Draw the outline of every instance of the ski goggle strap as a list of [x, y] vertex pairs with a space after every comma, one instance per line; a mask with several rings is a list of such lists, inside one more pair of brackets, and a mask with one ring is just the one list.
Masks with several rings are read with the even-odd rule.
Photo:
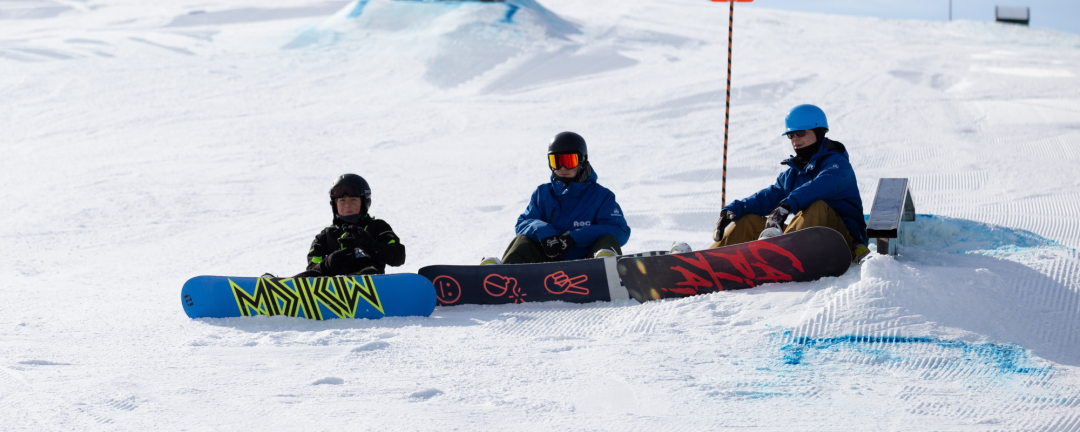
[[577, 153], [571, 153], [567, 154], [552, 154], [548, 155], [549, 163], [549, 167], [553, 170], [558, 169], [560, 166], [567, 169], [572, 169], [578, 167], [581, 162], [581, 156]]

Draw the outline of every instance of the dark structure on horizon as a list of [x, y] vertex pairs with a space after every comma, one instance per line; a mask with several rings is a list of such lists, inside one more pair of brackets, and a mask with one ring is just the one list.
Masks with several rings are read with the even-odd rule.
[[1029, 25], [1030, 17], [1030, 7], [1025, 7], [995, 6], [995, 16], [997, 22], [1012, 23], [1014, 24]]

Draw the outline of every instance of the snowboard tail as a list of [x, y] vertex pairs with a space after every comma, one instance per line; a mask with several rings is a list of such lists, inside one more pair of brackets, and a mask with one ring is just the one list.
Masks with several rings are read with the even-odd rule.
[[181, 293], [185, 311], [190, 318], [218, 318], [263, 315], [269, 316], [278, 315], [319, 320], [338, 318], [362, 318], [375, 319], [387, 316], [429, 316], [435, 308], [435, 295], [433, 287], [427, 279], [415, 274], [381, 275], [301, 278], [268, 278], [201, 276], [190, 279], [185, 283]]
[[814, 227], [775, 237], [736, 245], [685, 253], [660, 256], [618, 259], [618, 273], [630, 296], [639, 302], [696, 295], [726, 290], [752, 288], [765, 283], [814, 281], [823, 277], [840, 276], [850, 267], [851, 257], [847, 243], [839, 232], [826, 227]]

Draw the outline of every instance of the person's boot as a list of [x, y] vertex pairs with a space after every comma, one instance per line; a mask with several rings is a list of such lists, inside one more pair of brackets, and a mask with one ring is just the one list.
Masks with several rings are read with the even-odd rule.
[[687, 243], [674, 241], [670, 249], [670, 254], [686, 253], [694, 251]]
[[613, 250], [605, 248], [599, 250], [594, 254], [594, 258], [599, 258], [614, 257], [617, 255], [616, 254]]
[[853, 252], [854, 256], [853, 263], [860, 264], [870, 253], [869, 249], [865, 245], [860, 243], [861, 244], [857, 244]]

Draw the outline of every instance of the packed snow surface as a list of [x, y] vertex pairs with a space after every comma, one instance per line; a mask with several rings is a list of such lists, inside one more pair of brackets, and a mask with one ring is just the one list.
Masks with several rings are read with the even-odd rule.
[[542, 303], [437, 308], [431, 317], [314, 321], [290, 318], [187, 319], [177, 295], [184, 281], [196, 275], [290, 275], [302, 270], [309, 242], [332, 219], [326, 194], [334, 176], [355, 171], [373, 185], [372, 214], [391, 223], [409, 250], [403, 273], [431, 264], [470, 264], [503, 251], [533, 188], [547, 180], [546, 143], [557, 132], [570, 129], [585, 136], [600, 183], [615, 191], [633, 230], [627, 251], [664, 249], [674, 240], [705, 248], [720, 205], [728, 6], [701, 0], [510, 0], [500, 3], [277, 0], [250, 1], [0, 0], [0, 262], [0, 430], [689, 430], [1080, 430], [1080, 122], [1080, 36], [995, 23], [882, 20], [737, 7], [727, 199], [741, 198], [773, 182], [791, 148], [780, 135], [788, 108], [814, 102], [829, 114], [830, 135], [848, 147], [868, 212], [878, 178], [909, 177], [919, 217], [899, 257], [876, 256], [840, 277], [638, 305], [632, 300], [590, 304]]

